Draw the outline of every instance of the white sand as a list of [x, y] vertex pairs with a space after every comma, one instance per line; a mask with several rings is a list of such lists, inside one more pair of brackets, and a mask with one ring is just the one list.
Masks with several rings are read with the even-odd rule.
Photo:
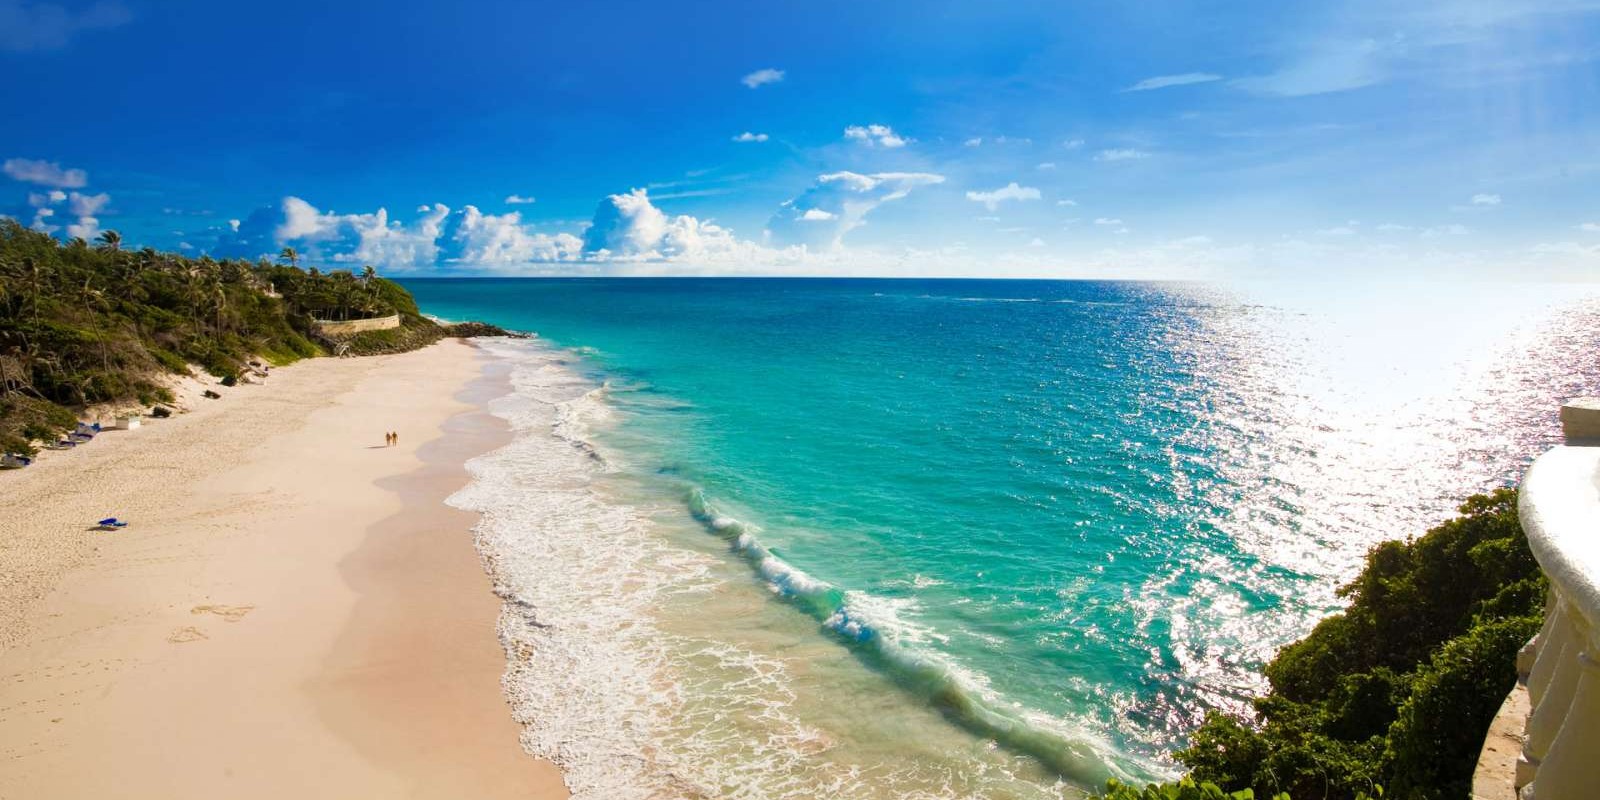
[[[504, 435], [496, 422], [456, 395], [481, 374], [482, 363], [471, 346], [449, 340], [417, 353], [367, 359], [316, 359], [275, 371], [265, 386], [243, 386], [174, 419], [149, 421], [140, 431], [104, 433], [90, 444], [0, 478], [0, 798], [565, 797], [556, 768], [523, 753], [498, 683], [505, 663], [493, 629], [499, 607], [470, 542], [471, 515], [445, 508], [441, 500], [466, 480], [461, 460], [494, 446]], [[133, 522], [117, 534], [87, 532], [94, 520], [115, 514]], [[383, 448], [383, 431], [400, 431], [400, 447]]]

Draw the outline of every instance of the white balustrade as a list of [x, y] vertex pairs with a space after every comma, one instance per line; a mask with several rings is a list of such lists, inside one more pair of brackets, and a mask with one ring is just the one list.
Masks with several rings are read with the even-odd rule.
[[1539, 457], [1523, 479], [1519, 502], [1520, 516], [1532, 550], [1551, 585], [1544, 626], [1519, 660], [1519, 671], [1525, 670], [1531, 710], [1526, 724], [1523, 749], [1515, 770], [1515, 786], [1521, 800], [1590, 800], [1600, 797], [1600, 398], [1584, 398], [1564, 405], [1561, 415], [1566, 442]]

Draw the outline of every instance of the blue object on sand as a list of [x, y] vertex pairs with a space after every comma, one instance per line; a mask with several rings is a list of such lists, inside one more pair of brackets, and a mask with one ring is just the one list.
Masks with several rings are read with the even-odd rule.
[[100, 520], [97, 524], [100, 527], [106, 529], [117, 529], [125, 527], [129, 524], [125, 521], [122, 521], [115, 517]]

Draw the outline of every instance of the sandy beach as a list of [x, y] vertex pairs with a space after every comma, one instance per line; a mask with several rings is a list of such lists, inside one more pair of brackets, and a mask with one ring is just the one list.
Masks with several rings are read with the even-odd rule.
[[[314, 359], [275, 371], [265, 386], [240, 386], [188, 413], [129, 432], [109, 432], [73, 452], [55, 453], [27, 470], [0, 474], [0, 798], [566, 797], [557, 768], [524, 753], [499, 683], [506, 662], [494, 630], [500, 606], [472, 546], [473, 515], [446, 507], [442, 500], [468, 480], [462, 462], [505, 441], [504, 425], [476, 405], [502, 389], [471, 345], [449, 340], [416, 353], [361, 359]], [[115, 534], [87, 530], [95, 520], [112, 514], [133, 522]], [[399, 446], [384, 447], [386, 430], [399, 431]]]

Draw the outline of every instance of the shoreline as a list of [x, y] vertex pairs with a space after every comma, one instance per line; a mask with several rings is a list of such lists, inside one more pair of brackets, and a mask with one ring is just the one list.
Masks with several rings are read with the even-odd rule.
[[[566, 797], [558, 769], [524, 752], [499, 680], [507, 665], [495, 633], [500, 606], [471, 539], [475, 516], [442, 502], [468, 481], [464, 460], [504, 444], [510, 433], [483, 406], [495, 383], [485, 353], [454, 339], [411, 353], [358, 359], [317, 359], [274, 371], [274, 383], [230, 394], [227, 400], [55, 460], [50, 470], [6, 476], [0, 516], [12, 516], [3, 564], [23, 563], [34, 548], [48, 565], [27, 581], [0, 582], [7, 611], [26, 607], [0, 661], [0, 798], [277, 796]], [[116, 534], [60, 535], [70, 519], [98, 519], [107, 503], [134, 525]], [[382, 447], [382, 430], [400, 430], [401, 446]]]

